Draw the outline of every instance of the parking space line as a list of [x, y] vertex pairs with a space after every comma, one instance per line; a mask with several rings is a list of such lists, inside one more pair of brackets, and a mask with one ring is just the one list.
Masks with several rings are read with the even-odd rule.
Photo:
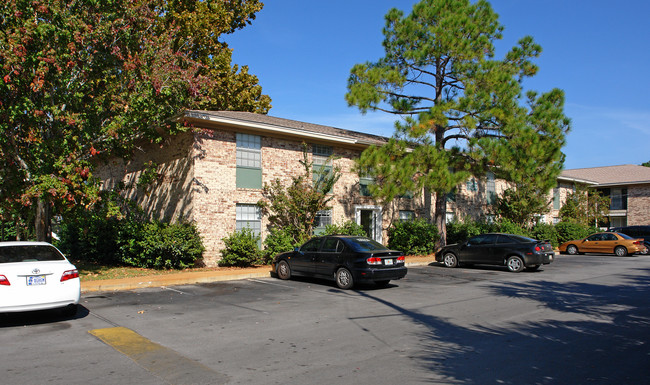
[[155, 376], [171, 384], [194, 384], [198, 383], [225, 384], [228, 380], [226, 375], [216, 372], [211, 369], [172, 350], [153, 342], [131, 330], [123, 327], [107, 328], [90, 330], [89, 333], [117, 351], [125, 355]]

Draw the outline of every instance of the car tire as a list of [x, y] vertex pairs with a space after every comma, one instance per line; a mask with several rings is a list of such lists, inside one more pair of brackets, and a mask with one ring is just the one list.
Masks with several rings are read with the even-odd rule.
[[566, 249], [567, 254], [571, 255], [575, 255], [578, 254], [578, 248], [574, 245], [568, 245]]
[[287, 280], [291, 278], [291, 270], [289, 265], [285, 260], [281, 260], [278, 264], [276, 269], [277, 277], [283, 280]]
[[617, 246], [614, 250], [615, 255], [621, 257], [629, 255], [628, 254], [628, 252], [626, 248], [622, 246]]
[[522, 271], [525, 267], [525, 265], [522, 259], [518, 256], [511, 256], [507, 258], [506, 264], [507, 266], [509, 271], [517, 273]]
[[532, 265], [525, 268], [527, 269], [525, 270], [530, 271], [537, 271], [539, 269], [540, 265]]
[[448, 252], [443, 255], [443, 262], [444, 266], [449, 268], [453, 268], [458, 266], [458, 259], [456, 255], [454, 253]]
[[346, 268], [339, 268], [335, 275], [336, 283], [339, 288], [345, 290], [351, 289], [354, 285], [354, 280], [351, 272]]
[[378, 280], [380, 281], [375, 281], [375, 284], [380, 287], [385, 287], [389, 285], [390, 280]]
[[644, 244], [645, 248], [639, 252], [639, 254], [644, 255], [648, 255], [650, 252], [650, 246], [646, 245], [645, 246]]

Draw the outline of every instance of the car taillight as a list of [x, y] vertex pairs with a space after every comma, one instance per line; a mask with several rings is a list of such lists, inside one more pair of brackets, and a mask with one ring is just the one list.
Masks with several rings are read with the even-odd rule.
[[403, 263], [405, 262], [405, 256], [401, 256], [397, 258], [397, 262], [400, 263], [400, 262]]
[[634, 241], [635, 246], [636, 245], [639, 245], [643, 243], [640, 241]]
[[367, 260], [366, 260], [369, 265], [381, 265], [382, 263], [382, 259], [378, 257], [369, 257], [371, 258], [367, 258]]
[[76, 270], [70, 270], [66, 271], [62, 274], [60, 282], [63, 282], [71, 279], [78, 278], [79, 278], [79, 275], [78, 270], [74, 269]]
[[542, 250], [543, 249], [539, 247], [541, 246], [535, 246], [535, 249], [534, 250], [538, 252]]
[[0, 275], [0, 285], [10, 286], [11, 285], [8, 279], [4, 275]]

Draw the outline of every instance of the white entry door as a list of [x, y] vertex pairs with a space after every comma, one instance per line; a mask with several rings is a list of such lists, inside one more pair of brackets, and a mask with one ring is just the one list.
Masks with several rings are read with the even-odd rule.
[[368, 236], [372, 239], [382, 243], [382, 211], [380, 207], [374, 206], [357, 206], [355, 209], [355, 220], [366, 232]]

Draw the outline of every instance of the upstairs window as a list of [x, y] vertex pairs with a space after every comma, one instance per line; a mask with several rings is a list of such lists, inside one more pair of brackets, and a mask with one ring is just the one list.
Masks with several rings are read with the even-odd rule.
[[261, 136], [237, 133], [236, 136], [237, 145], [236, 162], [237, 169], [236, 174], [236, 184], [237, 188], [241, 188], [262, 189], [262, 183], [261, 150]]
[[[313, 166], [312, 170], [313, 176], [313, 180], [314, 184], [320, 183], [329, 176], [332, 172], [332, 165], [329, 158], [333, 155], [333, 149], [331, 146], [317, 145], [312, 145], [312, 158]], [[329, 193], [330, 191], [325, 192]]]
[[488, 172], [486, 176], [487, 180], [486, 183], [486, 195], [487, 203], [488, 205], [492, 205], [496, 203], [497, 193], [496, 195], [495, 181], [495, 177], [493, 173], [492, 172]]

